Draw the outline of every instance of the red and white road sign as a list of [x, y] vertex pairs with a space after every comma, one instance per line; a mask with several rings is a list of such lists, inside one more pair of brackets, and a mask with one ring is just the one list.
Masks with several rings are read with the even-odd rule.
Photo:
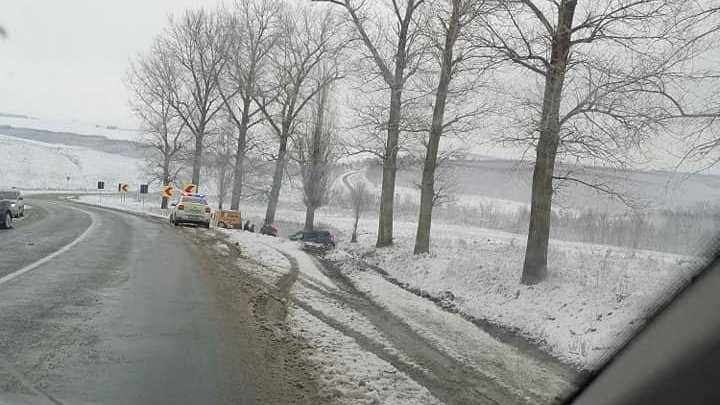
[[174, 186], [168, 185], [162, 187], [162, 196], [165, 197], [169, 198], [173, 197], [174, 191]]
[[125, 183], [122, 183], [120, 186], [120, 192], [123, 193], [127, 193], [129, 190], [129, 185]]
[[186, 183], [183, 187], [183, 192], [186, 193], [197, 193], [198, 188], [197, 184], [190, 183]]

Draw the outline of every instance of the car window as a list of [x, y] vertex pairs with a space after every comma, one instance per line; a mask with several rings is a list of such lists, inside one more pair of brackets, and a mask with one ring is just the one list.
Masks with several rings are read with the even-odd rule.
[[12, 191], [7, 191], [3, 192], [0, 192], [0, 198], [3, 199], [16, 199], [17, 197], [17, 193]]
[[207, 200], [199, 197], [184, 197], [179, 201], [183, 203], [188, 203], [199, 204], [208, 205], [208, 204]]

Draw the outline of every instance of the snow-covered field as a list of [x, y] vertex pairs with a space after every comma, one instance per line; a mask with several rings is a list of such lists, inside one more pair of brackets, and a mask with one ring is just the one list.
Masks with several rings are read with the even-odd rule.
[[[107, 189], [120, 182], [131, 182], [138, 185], [142, 176], [140, 160], [79, 147], [51, 144], [0, 135], [0, 161], [13, 163], [0, 166], [0, 187], [18, 187], [24, 189], [67, 189], [94, 189], [98, 181], [105, 181]], [[70, 176], [69, 184], [65, 179]]]
[[82, 135], [94, 135], [106, 137], [110, 139], [121, 140], [140, 141], [140, 134], [134, 130], [114, 128], [109, 128], [105, 126], [89, 124], [87, 123], [42, 119], [11, 117], [4, 117], [0, 116], [0, 126], [6, 125], [18, 128], [28, 128], [56, 132], [72, 133]]

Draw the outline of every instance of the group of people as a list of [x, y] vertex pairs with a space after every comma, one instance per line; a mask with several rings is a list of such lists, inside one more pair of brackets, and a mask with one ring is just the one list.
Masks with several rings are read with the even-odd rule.
[[243, 230], [255, 233], [255, 224], [253, 224], [251, 225], [249, 220], [248, 220], [244, 223], [243, 228]]

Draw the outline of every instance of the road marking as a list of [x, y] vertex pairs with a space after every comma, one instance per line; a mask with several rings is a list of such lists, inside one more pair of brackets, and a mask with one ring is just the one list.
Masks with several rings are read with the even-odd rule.
[[46, 263], [60, 255], [66, 252], [86, 238], [89, 234], [96, 226], [97, 221], [96, 220], [95, 215], [90, 212], [73, 207], [65, 206], [64, 207], [85, 213], [91, 218], [91, 225], [80, 235], [68, 244], [48, 255], [16, 271], [6, 275], [0, 279], [0, 285], [4, 284]]

